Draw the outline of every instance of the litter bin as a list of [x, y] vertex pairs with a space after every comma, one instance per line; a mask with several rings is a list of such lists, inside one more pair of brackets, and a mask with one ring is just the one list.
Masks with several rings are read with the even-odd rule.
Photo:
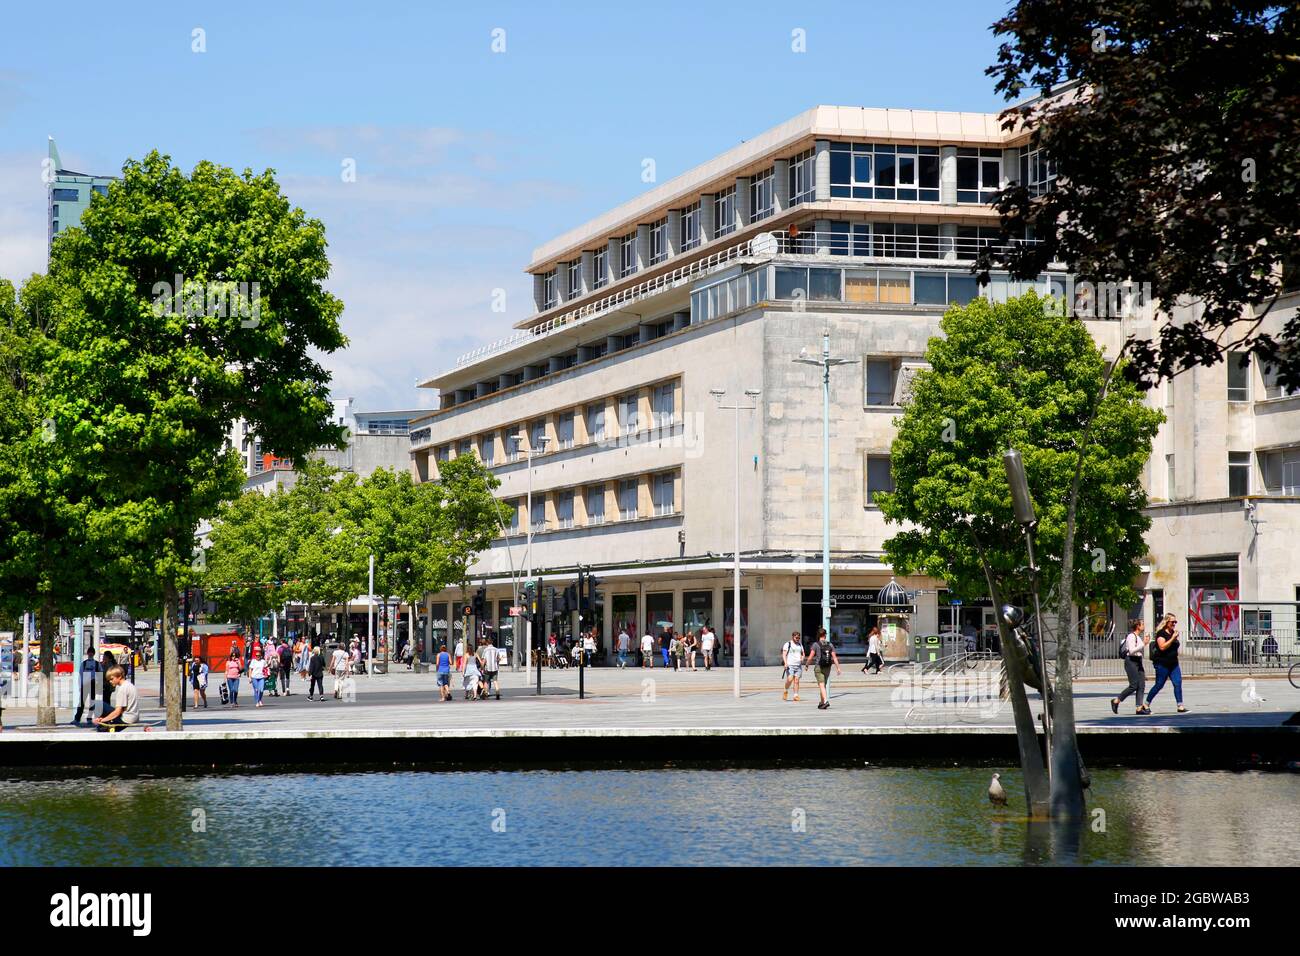
[[942, 638], [938, 635], [916, 635], [913, 640], [913, 655], [912, 660], [917, 663], [930, 663], [939, 659], [942, 652]]

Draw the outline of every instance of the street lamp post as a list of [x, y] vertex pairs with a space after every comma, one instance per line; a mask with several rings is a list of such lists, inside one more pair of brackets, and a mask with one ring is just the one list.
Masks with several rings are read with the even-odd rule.
[[[532, 442], [528, 442], [525, 449], [528, 480], [526, 506], [528, 525], [526, 535], [525, 582], [532, 580], [532, 555], [531, 551], [533, 530], [532, 511]], [[526, 672], [525, 686], [531, 683], [531, 652], [533, 641], [533, 621], [528, 619], [525, 626], [526, 638], [524, 652]], [[525, 436], [523, 432], [508, 436], [515, 444], [515, 453], [525, 446]], [[538, 437], [538, 451], [544, 450], [550, 439], [544, 435]]]
[[822, 628], [830, 635], [830, 489], [830, 369], [835, 366], [857, 364], [857, 360], [830, 357], [829, 329], [824, 329], [821, 358], [808, 357], [806, 348], [801, 350], [800, 356], [794, 359], [795, 363], [817, 366], [822, 369], [823, 415], [823, 560], [822, 583]]
[[[727, 391], [721, 388], [715, 388], [710, 390], [720, 410], [733, 410], [735, 414], [735, 466], [734, 515], [733, 616], [733, 692], [736, 699], [741, 697], [740, 671], [742, 658], [741, 628], [740, 549], [740, 446], [739, 411], [744, 410], [756, 410], [757, 404], [736, 403], [728, 405], [721, 402]], [[761, 392], [757, 389], [744, 389], [744, 395], [754, 400]]]

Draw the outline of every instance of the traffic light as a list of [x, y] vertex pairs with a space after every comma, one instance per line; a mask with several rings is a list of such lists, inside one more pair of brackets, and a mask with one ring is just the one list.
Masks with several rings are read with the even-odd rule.
[[578, 588], [576, 584], [570, 584], [565, 588], [564, 593], [563, 604], [560, 613], [565, 614], [578, 610]]
[[487, 591], [486, 586], [480, 586], [473, 597], [472, 607], [474, 616], [482, 621], [486, 616], [486, 605]]
[[553, 620], [556, 612], [557, 598], [555, 587], [551, 586], [545, 589], [545, 617], [547, 621]]
[[580, 609], [583, 612], [589, 612], [594, 610], [596, 589], [600, 582], [591, 572], [585, 572], [584, 579], [584, 586], [580, 592], [582, 597], [582, 605]]

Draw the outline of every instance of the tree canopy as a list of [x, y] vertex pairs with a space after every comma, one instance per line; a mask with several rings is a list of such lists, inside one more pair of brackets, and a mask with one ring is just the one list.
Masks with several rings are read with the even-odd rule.
[[[1030, 233], [1041, 242], [985, 255], [983, 266], [1002, 262], [1022, 278], [1039, 274], [1050, 261], [1067, 262], [1083, 279], [1146, 282], [1160, 303], [1196, 303], [1197, 309], [1183, 320], [1162, 327], [1156, 339], [1132, 342], [1126, 374], [1145, 382], [1196, 364], [1212, 365], [1231, 348], [1248, 348], [1287, 385], [1300, 386], [1300, 318], [1292, 316], [1269, 331], [1258, 324], [1280, 290], [1300, 285], [1300, 6], [1257, 0], [1171, 4], [1154, 0], [1020, 0], [992, 29], [1003, 41], [990, 73], [1008, 100], [1036, 91], [1043, 98], [1008, 109], [1003, 125], [1025, 123], [1033, 130], [1031, 147], [1043, 147], [1058, 174], [1053, 189], [1037, 196], [1025, 182], [1004, 190], [996, 203], [1008, 236]], [[1059, 86], [1078, 84], [1060, 96]]]
[[[1036, 536], [1043, 589], [1052, 590], [1059, 581], [1069, 493], [1086, 423], [1106, 376], [1106, 361], [1081, 321], [1063, 315], [1031, 292], [1005, 304], [991, 304], [983, 298], [949, 309], [942, 321], [943, 337], [932, 339], [925, 355], [930, 368], [917, 374], [892, 447], [891, 461], [895, 490], [876, 498], [887, 521], [911, 525], [884, 542], [889, 561], [900, 573], [923, 573], [946, 581], [959, 597], [974, 598], [989, 592], [985, 566], [1004, 595], [1025, 595], [1031, 590], [1022, 530], [1015, 518], [1001, 454], [1012, 446], [1021, 452], [1039, 520]], [[1075, 597], [1102, 596], [1131, 603], [1136, 567], [1147, 551], [1143, 537], [1151, 522], [1143, 513], [1146, 500], [1140, 481], [1162, 414], [1146, 406], [1133, 383], [1112, 380], [1083, 451], [1083, 475], [1077, 519]]]

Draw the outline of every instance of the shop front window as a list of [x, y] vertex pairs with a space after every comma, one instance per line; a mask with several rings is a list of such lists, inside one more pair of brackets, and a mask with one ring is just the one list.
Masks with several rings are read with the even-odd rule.
[[[732, 656], [734, 645], [734, 621], [735, 593], [733, 589], [729, 589], [724, 592], [724, 615], [723, 646], [727, 656]], [[741, 599], [740, 610], [740, 645], [742, 658], [749, 656], [748, 640], [748, 593], [746, 589], [742, 589], [740, 595]]]
[[713, 615], [713, 593], [709, 591], [683, 592], [683, 632], [694, 632], [698, 635], [706, 623], [710, 623]]
[[662, 647], [666, 647], [665, 636], [674, 627], [673, 612], [673, 595], [670, 591], [659, 593], [650, 593], [646, 595], [646, 615], [644, 633], [649, 633], [656, 639], [656, 653]]

